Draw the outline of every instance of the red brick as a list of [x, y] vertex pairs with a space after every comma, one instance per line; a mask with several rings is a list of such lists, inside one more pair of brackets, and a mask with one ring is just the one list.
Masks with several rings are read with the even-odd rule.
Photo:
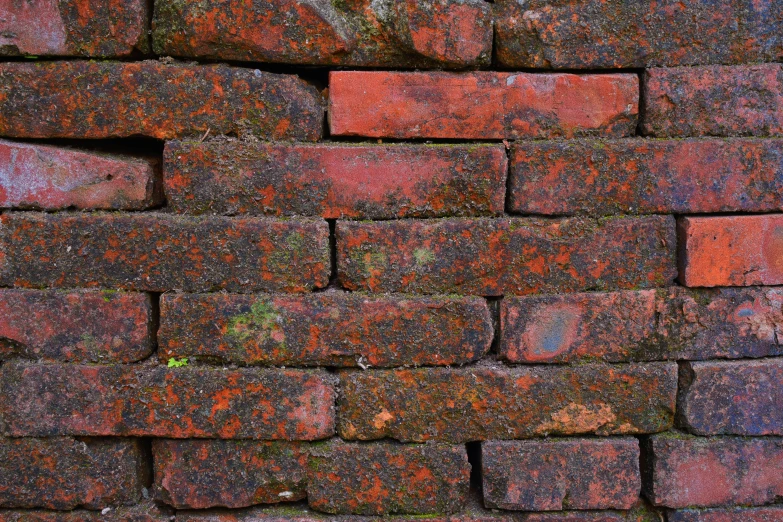
[[593, 289], [641, 288], [666, 285], [675, 278], [675, 232], [673, 219], [665, 215], [640, 218], [543, 220], [539, 219], [457, 219], [374, 222], [337, 222], [337, 251], [340, 282], [348, 289], [381, 292], [453, 293], [486, 295], [572, 292]]
[[589, 75], [508, 73], [492, 72], [444, 73], [335, 71], [330, 73], [329, 118], [332, 135], [401, 138], [450, 138], [473, 139], [530, 138], [592, 136], [622, 137], [634, 134], [638, 112], [638, 77], [627, 74]]
[[722, 509], [718, 508], [700, 510], [698, 509], [690, 509], [670, 511], [667, 516], [668, 522], [780, 522], [783, 518], [783, 506], [770, 506], [768, 507], [757, 507], [745, 508], [739, 507]]
[[513, 147], [509, 180], [509, 211], [527, 214], [558, 215], [588, 214], [597, 216], [615, 214], [743, 212], [765, 212], [783, 209], [783, 203], [777, 195], [783, 191], [783, 140], [731, 139], [706, 138], [681, 140], [589, 140], [517, 142]]
[[643, 95], [645, 107], [642, 129], [645, 134], [662, 137], [696, 136], [701, 135], [730, 136], [758, 136], [779, 135], [783, 133], [783, 68], [776, 64], [740, 66], [720, 66], [652, 69], [645, 71]]
[[152, 351], [152, 312], [149, 295], [109, 291], [69, 291], [2, 289], [0, 293], [0, 359], [18, 356], [34, 359], [69, 362], [113, 362], [130, 363], [148, 357]]
[[501, 66], [521, 68], [639, 68], [658, 66], [738, 63], [776, 61], [783, 53], [783, 49], [777, 36], [783, 29], [783, 12], [775, 0], [714, 2], [707, 0], [693, 0], [686, 2], [627, 2], [620, 0], [595, 0], [555, 3], [545, 0], [535, 0], [522, 3], [512, 0], [500, 0], [495, 3], [499, 8], [496, 18], [496, 53]]
[[438, 0], [424, 3], [413, 0], [403, 0], [380, 6], [370, 0], [353, 0], [349, 2], [304, 2], [292, 0], [276, 0], [258, 3], [231, 4], [216, 2], [162, 0], [156, 3], [153, 27], [154, 46], [156, 54], [220, 59], [306, 64], [417, 68], [478, 66], [490, 64], [493, 33], [490, 6], [480, 0]]
[[6, 213], [0, 217], [0, 285], [36, 287], [102, 287], [157, 291], [178, 290], [195, 292], [222, 289], [233, 291], [306, 291], [326, 285], [329, 277], [328, 226], [325, 221], [306, 219], [277, 220], [268, 218], [181, 217], [163, 213], [109, 214], [79, 214]]
[[174, 522], [174, 516], [165, 509], [154, 505], [150, 501], [132, 506], [111, 507], [109, 512], [103, 515], [101, 511], [76, 510], [70, 511], [20, 510], [0, 510], [0, 522]]
[[169, 205], [175, 212], [288, 216], [295, 215], [320, 216], [326, 218], [345, 218], [381, 219], [385, 218], [496, 215], [504, 212], [507, 160], [503, 147], [477, 145], [463, 146], [320, 144], [274, 144], [216, 140], [207, 142], [168, 142], [164, 155], [166, 193]]
[[334, 408], [335, 394], [333, 378], [324, 371], [239, 369], [173, 368], [146, 366], [29, 365], [8, 363], [2, 369], [2, 400], [0, 406], [10, 436], [92, 435], [97, 436], [144, 436], [178, 438], [223, 438], [281, 440], [310, 440], [328, 437], [334, 433]]
[[678, 232], [680, 243], [680, 281], [687, 286], [694, 287], [772, 285], [783, 284], [783, 214], [767, 214], [769, 215], [689, 217], [681, 218], [678, 222]]
[[53, 210], [71, 207], [79, 209], [110, 209], [133, 210], [146, 209], [161, 202], [160, 191], [157, 185], [156, 162], [150, 159], [103, 155], [44, 145], [19, 143], [0, 140], [0, 208], [35, 208]]
[[374, 296], [329, 292], [302, 296], [214, 294], [164, 294], [161, 298], [161, 325], [159, 333], [159, 355], [164, 362], [176, 358], [251, 364], [326, 366], [362, 366], [443, 365], [462, 364], [476, 360], [489, 351], [493, 336], [493, 325], [487, 304], [482, 298]]
[[375, 515], [392, 514], [448, 514], [460, 512], [466, 504], [471, 469], [465, 447], [434, 444], [420, 445], [403, 445], [383, 442], [371, 444], [334, 442], [324, 447], [313, 447], [308, 463], [307, 496], [310, 507], [326, 513]]
[[15, 439], [0, 437], [0, 507], [31, 508], [36, 507], [63, 510], [81, 506], [91, 509], [100, 509], [108, 506], [133, 504], [141, 498], [142, 489], [147, 480], [142, 447], [138, 441], [111, 439], [31, 438]]
[[183, 65], [149, 61], [132, 63], [80, 61], [56, 61], [36, 63], [15, 62], [0, 64], [0, 134], [11, 137], [42, 138], [105, 138], [139, 136], [168, 139], [185, 136], [231, 134], [248, 135], [266, 139], [284, 139], [314, 141], [321, 137], [323, 114], [320, 97], [316, 89], [296, 77], [220, 65]]
[[484, 503], [489, 508], [531, 511], [559, 511], [565, 509], [630, 509], [637, 502], [641, 485], [639, 466], [639, 444], [636, 439], [567, 439], [539, 441], [498, 441], [482, 442], [481, 457]]
[[152, 444], [156, 499], [177, 508], [201, 509], [218, 506], [234, 508], [250, 506], [254, 504], [301, 500], [305, 497], [306, 470], [308, 454], [306, 445], [299, 443], [220, 440], [175, 440], [155, 439]]
[[73, 0], [66, 2], [55, 0], [18, 1], [4, 0], [0, 3], [0, 56], [38, 55], [61, 56], [92, 56], [101, 57], [126, 56], [136, 51], [146, 53], [150, 50], [148, 32], [150, 14], [148, 3], [142, 0], [131, 0], [120, 2], [108, 2], [104, 0]]
[[731, 434], [746, 435], [783, 435], [783, 385], [783, 357], [751, 361], [711, 361], [687, 363], [683, 368], [678, 401], [678, 416], [689, 431], [702, 435]]
[[523, 438], [553, 434], [567, 435], [593, 433], [601, 435], [647, 433], [662, 431], [672, 426], [676, 392], [677, 370], [675, 363], [650, 363], [635, 365], [593, 365], [544, 367], [539, 366], [512, 368], [497, 366], [483, 366], [455, 369], [437, 368], [354, 371], [340, 371], [341, 393], [338, 405], [340, 423], [339, 432], [343, 438], [365, 440], [389, 437], [399, 440], [421, 442], [429, 440], [460, 442], [481, 440]]
[[645, 477], [645, 493], [654, 504], [674, 508], [743, 505], [757, 505], [769, 503], [783, 495], [783, 440], [775, 438], [753, 439], [728, 437], [718, 438], [700, 438], [680, 436], [663, 435], [653, 437], [648, 441], [646, 451], [649, 455], [650, 465], [649, 475]]

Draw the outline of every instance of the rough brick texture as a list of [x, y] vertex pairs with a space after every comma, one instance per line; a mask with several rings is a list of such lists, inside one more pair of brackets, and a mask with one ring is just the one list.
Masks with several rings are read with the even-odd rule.
[[771, 358], [754, 361], [705, 361], [686, 364], [682, 369], [678, 402], [678, 415], [688, 430], [701, 435], [729, 434], [748, 435], [783, 435], [783, 385], [783, 358]]
[[640, 218], [543, 220], [539, 219], [458, 219], [375, 222], [337, 222], [337, 250], [340, 281], [348, 289], [391, 292], [453, 293], [487, 295], [569, 292], [598, 289], [664, 286], [674, 279], [675, 232], [673, 219], [664, 215]]
[[329, 513], [376, 515], [400, 513], [405, 514], [447, 514], [461, 511], [467, 499], [470, 474], [470, 466], [464, 446], [455, 446], [431, 444], [423, 445], [403, 445], [392, 443], [361, 444], [336, 442], [312, 450], [308, 465], [307, 497], [310, 507]]
[[421, 68], [489, 65], [492, 45], [492, 20], [489, 6], [481, 0], [439, 0], [428, 2], [405, 0], [384, 4], [367, 0], [344, 2], [319, 2], [284, 0], [230, 4], [226, 1], [206, 2], [199, 0], [161, 0], [156, 2], [153, 35], [155, 52], [166, 55], [302, 64], [310, 64]]
[[[225, 289], [231, 291], [306, 291], [327, 285], [329, 276], [328, 227], [327, 222], [306, 219], [276, 220], [269, 218], [180, 217], [162, 213], [114, 214], [70, 214], [8, 213], [0, 216], [0, 284], [33, 287], [113, 287], [160, 292], [170, 290], [198, 292]], [[26, 248], [15, 248], [22, 243]]]
[[161, 326], [159, 334], [159, 355], [163, 361], [182, 358], [250, 364], [353, 366], [445, 365], [462, 364], [478, 359], [489, 350], [493, 337], [493, 327], [488, 306], [482, 298], [377, 296], [329, 292], [300, 297], [277, 295], [188, 294], [164, 295], [161, 300]]
[[550, 434], [570, 435], [588, 433], [611, 434], [651, 433], [665, 430], [672, 425], [676, 391], [677, 369], [675, 363], [649, 363], [637, 365], [586, 365], [574, 367], [527, 367], [515, 368], [484, 366], [456, 369], [345, 370], [339, 373], [341, 394], [338, 401], [339, 433], [343, 438], [364, 440], [388, 437], [403, 441], [420, 441], [435, 440], [453, 442], [510, 438], [525, 438]]
[[296, 76], [274, 74], [222, 65], [180, 65], [149, 61], [136, 63], [64, 61], [60, 62], [30, 63], [14, 62], [0, 64], [0, 136], [32, 138], [103, 138], [141, 136], [164, 139], [210, 133], [247, 135], [267, 139], [293, 139], [313, 141], [321, 137], [323, 116], [319, 93]]
[[133, 504], [141, 499], [143, 487], [147, 479], [142, 446], [137, 440], [112, 439], [34, 438], [15, 439], [0, 437], [0, 507], [43, 508], [65, 510], [80, 506], [95, 510], [114, 505]]
[[174, 211], [188, 213], [243, 214], [285, 216], [300, 215], [339, 218], [381, 219], [387, 218], [491, 215], [503, 214], [507, 161], [504, 148], [495, 146], [454, 146], [321, 144], [317, 145], [252, 143], [217, 140], [205, 143], [181, 141], [168, 142], [164, 156], [166, 195]]
[[150, 355], [153, 347], [152, 330], [153, 322], [150, 297], [144, 294], [107, 291], [75, 291], [0, 289], [0, 360], [16, 357], [67, 362], [115, 362], [128, 363], [143, 359]]
[[783, 519], [783, 506], [772, 506], [768, 507], [734, 508], [692, 509], [688, 509], [673, 511], [669, 512], [667, 519], [671, 522], [733, 522], [737, 521], [758, 522], [776, 522]]
[[624, 74], [596, 75], [542, 74], [482, 72], [456, 74], [452, 73], [419, 73], [343, 71], [330, 73], [329, 114], [330, 129], [333, 135], [403, 138], [448, 138], [471, 139], [533, 138], [589, 136], [623, 137], [633, 134], [638, 114], [638, 80], [636, 76]]
[[308, 452], [307, 444], [280, 441], [268, 442], [224, 440], [171, 440], [155, 439], [152, 444], [156, 497], [160, 501], [177, 508], [201, 509], [218, 506], [233, 508], [245, 507], [260, 503], [272, 503], [305, 499], [306, 471]]
[[597, 216], [617, 214], [744, 212], [767, 212], [783, 210], [783, 140], [731, 139], [642, 140], [638, 139], [517, 142], [512, 149], [509, 182], [509, 211], [523, 214], [564, 215], [584, 214]]
[[[646, 450], [649, 454], [650, 468], [644, 486], [646, 495], [657, 505], [675, 508], [766, 504], [780, 498], [783, 493], [783, 476], [780, 472], [783, 466], [783, 440], [774, 438], [747, 439], [730, 437], [720, 438], [703, 438], [663, 435], [653, 437], [648, 441]], [[734, 518], [730, 520], [749, 520]]]
[[6, 364], [2, 369], [2, 397], [0, 408], [10, 436], [92, 435], [97, 436], [146, 436], [180, 438], [214, 438], [310, 440], [328, 437], [334, 433], [334, 378], [322, 370], [265, 370], [149, 367], [139, 366]]
[[532, 511], [560, 511], [566, 509], [629, 509], [637, 502], [641, 483], [639, 468], [639, 444], [635, 438], [618, 439], [600, 439], [529, 441], [482, 442], [481, 456], [484, 504], [490, 508]]
[[0, 522], [173, 522], [174, 516], [169, 510], [157, 506], [150, 502], [146, 502], [131, 506], [115, 506], [108, 508], [108, 512], [83, 510], [65, 511], [33, 510], [0, 510]]

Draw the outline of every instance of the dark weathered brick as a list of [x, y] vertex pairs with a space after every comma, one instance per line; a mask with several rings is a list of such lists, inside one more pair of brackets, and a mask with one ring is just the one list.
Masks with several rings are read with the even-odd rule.
[[164, 508], [154, 505], [151, 501], [131, 506], [113, 506], [105, 514], [100, 511], [77, 510], [69, 511], [25, 510], [0, 510], [0, 522], [174, 522], [174, 515]]
[[691, 432], [702, 435], [730, 434], [745, 435], [783, 435], [783, 357], [750, 361], [709, 361], [688, 363], [683, 366], [678, 401], [678, 417], [683, 425]]
[[[644, 479], [645, 493], [654, 504], [675, 508], [766, 504], [782, 497], [783, 491], [783, 439], [775, 438], [752, 439], [731, 437], [701, 438], [665, 434], [651, 437], [643, 451], [648, 454], [649, 470]], [[744, 518], [731, 520], [749, 520]]]
[[669, 522], [778, 522], [783, 519], [783, 506], [769, 506], [767, 507], [753, 507], [749, 508], [737, 507], [733, 508], [693, 509], [687, 509], [671, 511], [666, 515]]
[[0, 406], [10, 436], [94, 435], [99, 436], [145, 436], [179, 438], [213, 438], [308, 440], [330, 437], [334, 432], [334, 378], [324, 371], [190, 368], [172, 368], [143, 366], [31, 365], [9, 363], [2, 367], [2, 398]]
[[516, 218], [506, 219], [457, 219], [374, 222], [337, 222], [337, 251], [340, 282], [348, 289], [388, 292], [454, 293], [486, 295], [573, 292], [585, 290], [664, 286], [675, 278], [675, 239], [674, 219], [667, 216], [597, 220], [579, 218], [556, 220]]
[[37, 63], [12, 62], [0, 64], [0, 135], [31, 138], [106, 138], [142, 135], [160, 139], [169, 139], [184, 136], [230, 134], [251, 135], [266, 139], [292, 139], [314, 141], [321, 137], [323, 112], [319, 94], [315, 89], [296, 77], [220, 65], [172, 65], [150, 61], [133, 63], [78, 61], [56, 61]]
[[526, 214], [559, 215], [586, 214], [590, 215], [671, 213], [752, 212], [783, 210], [783, 139], [727, 139], [705, 138], [680, 140], [625, 139], [617, 140], [519, 141], [513, 145], [509, 181], [509, 211]]
[[344, 135], [397, 138], [448, 138], [471, 139], [534, 138], [590, 136], [622, 137], [634, 134], [638, 114], [638, 77], [627, 74], [589, 75], [488, 72], [455, 73], [433, 72], [334, 71], [330, 75], [329, 102], [329, 121], [332, 135]]
[[420, 145], [290, 144], [215, 140], [206, 142], [168, 141], [164, 155], [164, 176], [169, 206], [178, 212], [196, 213], [273, 215], [278, 216], [300, 215], [340, 218], [382, 219], [387, 218], [492, 215], [503, 214], [507, 160], [503, 146], [481, 145]]
[[470, 468], [465, 447], [435, 444], [419, 445], [403, 445], [385, 442], [368, 444], [333, 442], [327, 446], [313, 447], [308, 463], [307, 496], [310, 507], [327, 513], [375, 515], [390, 514], [447, 514], [460, 512], [465, 505], [469, 488]]
[[152, 444], [155, 484], [155, 495], [158, 500], [177, 508], [201, 509], [218, 506], [233, 508], [246, 507], [254, 504], [301, 500], [305, 497], [306, 469], [309, 447], [303, 443], [274, 441], [192, 440], [175, 440], [155, 439]]
[[109, 291], [71, 291], [8, 289], [0, 289], [0, 359], [15, 357], [70, 362], [88, 361], [93, 362], [117, 362], [128, 363], [146, 358], [152, 351], [152, 312], [149, 295]]
[[214, 294], [164, 294], [161, 299], [161, 325], [159, 333], [159, 355], [163, 361], [182, 357], [247, 364], [349, 366], [445, 365], [466, 363], [478, 359], [489, 350], [493, 337], [493, 326], [487, 304], [482, 298], [391, 296], [375, 296], [337, 292], [329, 292], [302, 296]]
[[559, 511], [565, 509], [630, 509], [637, 502], [641, 485], [639, 466], [639, 444], [636, 439], [555, 439], [543, 441], [498, 441], [482, 442], [481, 457], [484, 504], [490, 508], [535, 511]]
[[483, 366], [455, 369], [435, 368], [390, 370], [340, 371], [341, 393], [338, 403], [339, 431], [343, 438], [364, 440], [390, 437], [403, 441], [420, 441], [432, 440], [459, 442], [480, 440], [524, 438], [549, 434], [569, 434], [596, 433], [601, 435], [661, 432], [672, 425], [675, 403], [677, 368], [675, 363], [649, 363], [634, 365], [611, 365], [595, 364], [572, 367], [525, 367], [515, 368]]
[[132, 504], [141, 499], [142, 491], [147, 479], [142, 446], [138, 441], [117, 439], [32, 438], [13, 439], [0, 437], [0, 507], [41, 508], [65, 510], [80, 506], [98, 510], [107, 506]]
[[382, 4], [368, 0], [354, 0], [350, 2], [308, 2], [285, 0], [232, 4], [221, 2], [163, 0], [156, 2], [153, 34], [155, 51], [159, 54], [237, 60], [308, 64], [419, 68], [489, 65], [492, 45], [492, 21], [490, 7], [481, 0], [438, 0], [427, 2], [403, 0]]
[[328, 226], [325, 221], [306, 219], [277, 220], [269, 218], [184, 217], [161, 213], [111, 214], [72, 214], [6, 213], [0, 217], [0, 284], [33, 287], [103, 287], [155, 291], [179, 290], [196, 292], [223, 289], [240, 292], [259, 291], [306, 291], [326, 285], [329, 277]]

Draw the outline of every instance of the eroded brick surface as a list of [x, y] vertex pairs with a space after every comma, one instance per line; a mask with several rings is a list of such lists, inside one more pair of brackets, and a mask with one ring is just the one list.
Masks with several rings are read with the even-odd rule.
[[90, 511], [81, 509], [70, 511], [29, 510], [0, 510], [0, 522], [174, 522], [174, 514], [163, 508], [158, 507], [151, 502], [145, 502], [131, 506], [114, 506], [105, 514], [100, 511]]
[[736, 522], [740, 521], [755, 522], [776, 522], [783, 519], [783, 507], [779, 506], [771, 506], [767, 507], [737, 508], [720, 509], [722, 508], [704, 509], [686, 509], [669, 512], [667, 518], [670, 522]]

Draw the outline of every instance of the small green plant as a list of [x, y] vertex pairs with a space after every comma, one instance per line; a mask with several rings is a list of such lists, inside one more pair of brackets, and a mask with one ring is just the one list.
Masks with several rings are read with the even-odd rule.
[[175, 368], [184, 367], [188, 365], [188, 357], [184, 357], [180, 359], [173, 358], [169, 359], [167, 365], [170, 368]]

